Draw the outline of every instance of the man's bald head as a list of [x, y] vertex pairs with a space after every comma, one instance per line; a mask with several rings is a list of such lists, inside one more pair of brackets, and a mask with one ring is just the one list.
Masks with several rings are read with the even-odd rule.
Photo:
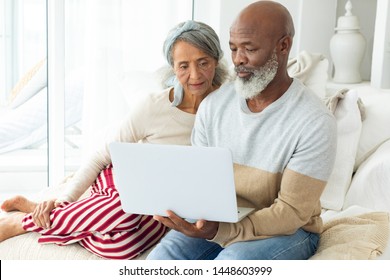
[[250, 32], [255, 32], [262, 36], [266, 36], [270, 38], [274, 37], [277, 40], [286, 35], [288, 35], [292, 38], [295, 33], [293, 21], [289, 11], [282, 5], [276, 2], [270, 1], [259, 1], [249, 5], [241, 11], [231, 27], [231, 32], [242, 32], [246, 29]]

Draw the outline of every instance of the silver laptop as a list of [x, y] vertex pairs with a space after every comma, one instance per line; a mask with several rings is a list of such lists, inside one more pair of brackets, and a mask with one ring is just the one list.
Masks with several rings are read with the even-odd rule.
[[224, 148], [150, 144], [113, 142], [109, 146], [114, 172], [114, 181], [120, 196], [122, 206], [125, 212], [129, 213], [166, 216], [166, 210], [171, 210], [181, 217], [192, 220], [203, 219], [211, 221], [232, 222], [237, 222], [255, 210], [251, 208], [237, 208], [232, 159], [230, 151]]

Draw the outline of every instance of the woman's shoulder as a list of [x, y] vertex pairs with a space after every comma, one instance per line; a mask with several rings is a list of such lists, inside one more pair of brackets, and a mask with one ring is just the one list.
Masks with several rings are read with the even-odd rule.
[[163, 106], [170, 105], [169, 97], [169, 93], [171, 88], [167, 88], [162, 90], [148, 93], [138, 97], [134, 102], [132, 107], [142, 108], [143, 109], [150, 108], [154, 108], [157, 106]]

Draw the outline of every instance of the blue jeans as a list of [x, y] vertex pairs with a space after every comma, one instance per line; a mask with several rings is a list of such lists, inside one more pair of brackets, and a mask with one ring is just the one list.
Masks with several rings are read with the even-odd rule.
[[204, 239], [194, 238], [188, 237], [176, 231], [172, 230], [168, 233], [152, 251], [147, 258], [150, 260], [243, 260], [302, 260], [310, 258], [315, 252], [319, 241], [319, 235], [299, 229], [295, 234], [286, 236], [279, 236], [266, 239], [233, 243], [225, 248], [223, 248], [216, 243], [208, 241]]

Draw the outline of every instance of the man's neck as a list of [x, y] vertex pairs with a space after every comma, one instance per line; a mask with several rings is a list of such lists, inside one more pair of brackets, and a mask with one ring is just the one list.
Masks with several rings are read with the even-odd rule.
[[274, 102], [282, 96], [287, 90], [290, 86], [293, 80], [292, 78], [288, 77], [287, 78], [282, 80], [284, 81], [280, 82], [275, 82], [275, 80], [270, 83], [260, 94], [253, 98], [247, 100], [247, 105], [250, 111], [254, 113], [257, 113], [262, 111], [268, 106]]

